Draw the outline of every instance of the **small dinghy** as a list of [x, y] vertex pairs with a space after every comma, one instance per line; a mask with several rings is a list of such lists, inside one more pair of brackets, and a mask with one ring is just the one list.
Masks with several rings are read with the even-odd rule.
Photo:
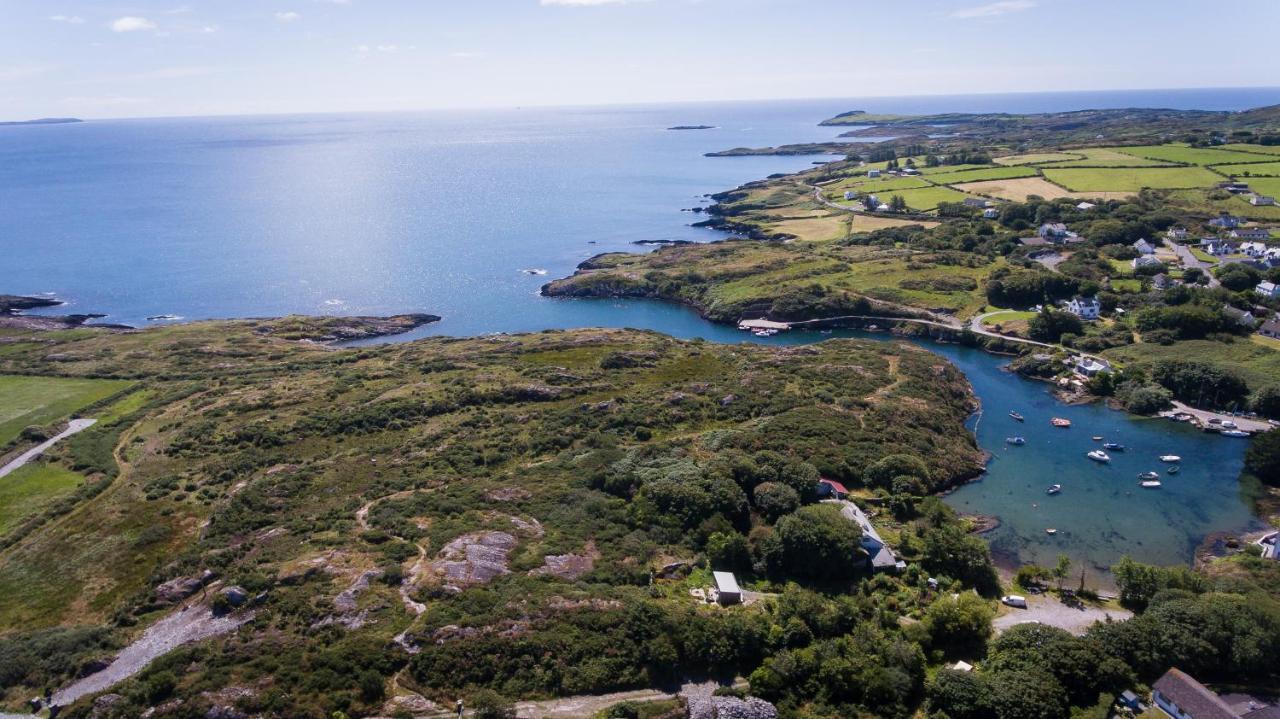
[[1054, 427], [1063, 428], [1067, 428], [1071, 427], [1071, 421], [1067, 419], [1063, 418], [1051, 418], [1051, 423]]
[[1180, 470], [1180, 467], [1178, 465], [1174, 465], [1167, 468], [1167, 473], [1171, 475], [1177, 474]]
[[1249, 432], [1244, 431], [1237, 429], [1233, 429], [1220, 432], [1221, 436], [1237, 438], [1247, 438], [1251, 436]]
[[1006, 437], [1006, 443], [1011, 445], [1020, 446], [1025, 444], [1026, 442], [1025, 438], [1018, 436], [1012, 437]]
[[1108, 442], [1103, 445], [1104, 449], [1121, 452], [1125, 451], [1125, 446], [1119, 443], [1113, 442]]
[[1158, 480], [1145, 480], [1139, 483], [1144, 488], [1160, 488], [1163, 484]]
[[1015, 411], [1011, 411], [1009, 414], [1010, 417], [1017, 421], [1021, 422], [1025, 420], [1025, 417], [1021, 414]]
[[1054, 495], [1059, 494], [1062, 490], [1062, 484], [1053, 484], [1048, 487], [1046, 491], [1047, 495]]
[[1160, 475], [1157, 472], [1151, 471], [1147, 472], [1141, 473], [1138, 476], [1139, 479], [1144, 480], [1153, 480], [1158, 479]]
[[1111, 461], [1111, 457], [1107, 453], [1100, 450], [1095, 450], [1088, 452], [1086, 456], [1091, 460], [1102, 463], [1107, 463]]
[[1177, 463], [1181, 461], [1181, 457], [1177, 455], [1166, 454], [1159, 457], [1160, 461], [1168, 463]]
[[1046, 534], [1051, 535], [1056, 535], [1058, 531], [1056, 528], [1046, 528], [1045, 530]]
[[1093, 436], [1092, 439], [1094, 441], [1102, 441], [1104, 437], [1100, 436]]

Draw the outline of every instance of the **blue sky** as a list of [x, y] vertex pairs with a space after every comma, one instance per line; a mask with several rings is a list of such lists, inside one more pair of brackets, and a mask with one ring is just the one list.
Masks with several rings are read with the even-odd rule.
[[779, 98], [840, 97], [1030, 91], [1275, 85], [1280, 67], [1274, 52], [1274, 30], [1280, 26], [1280, 1], [1248, 0], [1211, 4], [1190, 0], [900, 0], [893, 2], [853, 0], [0, 0], [0, 119], [45, 116], [113, 117], [518, 106]]

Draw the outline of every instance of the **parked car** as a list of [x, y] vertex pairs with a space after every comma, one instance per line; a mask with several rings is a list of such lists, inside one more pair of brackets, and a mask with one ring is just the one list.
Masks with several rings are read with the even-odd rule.
[[1017, 595], [1006, 595], [1001, 598], [1001, 602], [1008, 606], [1020, 608], [1027, 608], [1027, 602], [1025, 597]]

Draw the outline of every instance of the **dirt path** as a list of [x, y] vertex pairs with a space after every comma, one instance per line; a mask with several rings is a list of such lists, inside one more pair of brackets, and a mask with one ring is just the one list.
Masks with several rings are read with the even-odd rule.
[[24, 453], [0, 468], [0, 478], [1, 478], [24, 466], [50, 448], [59, 441], [86, 429], [96, 423], [97, 419], [72, 419], [68, 424], [67, 428], [58, 434]]
[[229, 633], [253, 619], [255, 615], [252, 611], [218, 617], [214, 616], [206, 606], [196, 605], [186, 609], [180, 609], [146, 629], [140, 637], [126, 648], [105, 668], [55, 692], [51, 702], [58, 706], [66, 706], [85, 696], [105, 690], [138, 673], [154, 660], [182, 645]]
[[[400, 584], [399, 593], [406, 609], [416, 618], [426, 611], [426, 605], [413, 599], [410, 594], [420, 578], [427, 559], [427, 549], [422, 543], [414, 543], [418, 553], [417, 557], [407, 570], [404, 581]], [[370, 500], [360, 507], [355, 514], [355, 520], [359, 531], [368, 531], [371, 527], [368, 521], [369, 513], [375, 505], [381, 502], [404, 498], [422, 492], [434, 491], [434, 488], [405, 490]], [[403, 638], [412, 627], [412, 623], [399, 637]]]

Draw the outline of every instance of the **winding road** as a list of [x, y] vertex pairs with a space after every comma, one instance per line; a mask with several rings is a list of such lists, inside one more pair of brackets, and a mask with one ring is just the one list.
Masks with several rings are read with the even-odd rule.
[[19, 469], [38, 457], [59, 441], [86, 429], [96, 423], [97, 419], [72, 419], [69, 423], [67, 428], [53, 437], [20, 455], [0, 468], [0, 479]]

